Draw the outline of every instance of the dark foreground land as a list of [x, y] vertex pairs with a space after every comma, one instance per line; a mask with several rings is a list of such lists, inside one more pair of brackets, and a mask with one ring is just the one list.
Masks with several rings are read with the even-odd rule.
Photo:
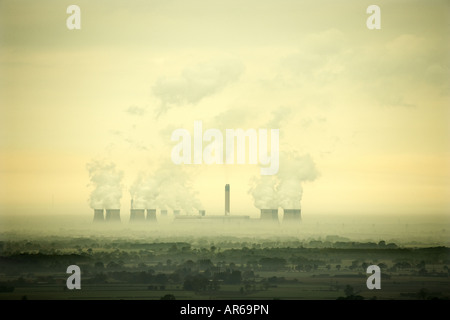
[[[230, 237], [221, 239], [193, 238], [171, 241], [157, 239], [129, 240], [100, 237], [68, 237], [60, 236], [0, 241], [0, 299], [175, 299], [179, 300], [224, 299], [260, 300], [265, 299], [312, 299], [316, 300], [355, 299], [392, 299], [396, 300], [429, 299], [450, 299], [450, 247], [401, 247], [393, 243], [352, 242], [330, 237], [327, 241], [304, 241], [288, 239], [280, 241], [272, 241], [261, 239], [242, 239]], [[65, 272], [69, 265], [78, 265], [81, 270], [81, 290], [68, 290], [65, 281], [70, 275]], [[381, 290], [369, 290], [366, 285], [368, 266], [374, 264], [381, 268]]]

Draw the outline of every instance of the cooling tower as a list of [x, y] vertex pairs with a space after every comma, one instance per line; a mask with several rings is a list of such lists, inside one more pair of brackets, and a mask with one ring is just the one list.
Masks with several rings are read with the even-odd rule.
[[278, 209], [261, 209], [261, 212], [260, 219], [266, 221], [278, 221]]
[[147, 221], [154, 221], [158, 220], [156, 218], [156, 209], [147, 209]]
[[301, 209], [284, 209], [284, 215], [283, 222], [284, 220], [289, 221], [300, 221], [301, 219]]
[[130, 222], [134, 222], [141, 221], [145, 220], [145, 209], [131, 209], [130, 212]]
[[167, 214], [167, 210], [161, 210], [161, 215], [163, 216], [167, 216], [168, 212]]
[[92, 221], [97, 222], [103, 222], [104, 220], [104, 210], [102, 209], [94, 209], [94, 220]]
[[115, 222], [120, 222], [120, 209], [106, 209], [106, 221]]
[[229, 215], [230, 213], [230, 186], [231, 185], [227, 184], [225, 186], [225, 215]]

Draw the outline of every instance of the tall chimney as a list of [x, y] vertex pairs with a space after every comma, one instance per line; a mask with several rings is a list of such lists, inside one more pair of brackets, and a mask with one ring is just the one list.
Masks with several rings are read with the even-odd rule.
[[104, 220], [104, 210], [102, 209], [94, 209], [94, 218], [93, 222], [103, 222]]
[[225, 215], [229, 215], [230, 213], [230, 186], [231, 185], [227, 184], [225, 186]]
[[106, 221], [115, 222], [120, 222], [120, 209], [106, 209]]

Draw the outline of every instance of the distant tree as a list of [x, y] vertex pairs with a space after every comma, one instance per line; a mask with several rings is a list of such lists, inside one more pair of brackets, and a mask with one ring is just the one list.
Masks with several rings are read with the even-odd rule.
[[121, 266], [120, 265], [113, 261], [112, 261], [108, 263], [107, 266], [108, 269], [117, 269]]
[[[16, 289], [15, 288], [14, 286], [6, 286], [8, 285], [4, 286], [2, 286], [4, 285], [0, 286], [0, 292], [12, 292]], [[66, 286], [65, 288], [67, 288]]]
[[423, 268], [419, 270], [418, 273], [419, 275], [424, 276], [428, 274], [428, 271], [424, 268]]
[[344, 297], [338, 297], [338, 300], [363, 300], [364, 298], [364, 297], [360, 295], [356, 295], [353, 288], [349, 285], [347, 285], [344, 290], [344, 292], [346, 296]]
[[266, 257], [261, 259], [260, 260], [259, 264], [260, 263], [264, 269], [273, 271], [281, 269], [285, 267], [286, 263], [287, 263], [285, 259], [281, 258], [274, 257], [272, 258]]
[[163, 296], [159, 299], [162, 300], [176, 300], [175, 296], [172, 294], [167, 294]]
[[210, 291], [215, 292], [220, 290], [220, 285], [218, 281], [214, 280], [210, 280], [208, 286], [208, 291]]
[[91, 279], [91, 282], [95, 284], [102, 283], [106, 283], [107, 278], [105, 274], [101, 273], [97, 274]]
[[242, 276], [241, 271], [237, 270], [233, 270], [229, 275], [226, 282], [229, 284], [239, 284], [242, 280]]
[[201, 259], [197, 261], [197, 264], [200, 268], [205, 269], [210, 268], [214, 266], [210, 259]]
[[378, 247], [383, 248], [387, 247], [386, 246], [386, 242], [383, 240], [381, 240], [380, 242], [379, 240]]
[[422, 260], [419, 264], [416, 265], [416, 268], [419, 269], [425, 268], [426, 264], [425, 261]]
[[347, 297], [350, 296], [354, 295], [354, 291], [353, 287], [352, 287], [349, 285], [347, 285], [344, 290], [344, 292]]
[[192, 260], [188, 260], [183, 263], [183, 267], [187, 268], [188, 269], [192, 269], [195, 265], [195, 264]]
[[181, 277], [179, 273], [175, 272], [173, 273], [168, 276], [169, 280], [170, 280], [174, 283], [179, 283], [181, 281]]
[[163, 273], [159, 273], [154, 277], [154, 281], [158, 283], [164, 284], [167, 283], [168, 279], [167, 275]]
[[203, 291], [207, 288], [208, 284], [208, 280], [205, 278], [201, 276], [187, 276], [183, 284], [183, 289], [189, 291], [194, 291], [196, 292]]
[[384, 263], [380, 263], [377, 265], [381, 268], [380, 269], [384, 270], [387, 269], [387, 265]]
[[335, 266], [338, 271], [341, 269], [341, 265], [339, 264]]
[[359, 262], [358, 260], [354, 260], [353, 262], [352, 260], [352, 264], [349, 268], [352, 270], [357, 268], [359, 263]]
[[428, 291], [424, 288], [423, 288], [419, 290], [418, 295], [419, 299], [425, 300], [428, 294]]

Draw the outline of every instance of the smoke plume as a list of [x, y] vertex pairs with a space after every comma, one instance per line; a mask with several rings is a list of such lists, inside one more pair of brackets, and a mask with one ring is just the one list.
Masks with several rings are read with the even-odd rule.
[[254, 200], [254, 206], [260, 209], [265, 208], [278, 208], [278, 200], [277, 187], [278, 181], [276, 176], [261, 175], [259, 178], [254, 178], [252, 181], [252, 186], [249, 192], [253, 196]]
[[163, 209], [182, 210], [188, 214], [196, 212], [202, 208], [201, 204], [192, 188], [189, 175], [183, 170], [182, 166], [169, 164], [165, 164], [157, 169], [153, 174], [148, 175], [141, 174], [135, 181], [130, 189], [131, 196], [134, 200], [134, 208], [146, 208], [151, 209], [156, 208]]
[[244, 67], [240, 61], [232, 60], [219, 60], [201, 64], [183, 70], [182, 74], [178, 77], [172, 78], [159, 78], [154, 85], [152, 89], [154, 95], [161, 101], [161, 106], [158, 115], [163, 113], [173, 106], [180, 106], [186, 104], [196, 104], [203, 99], [220, 91], [230, 84], [238, 80], [243, 71]]
[[90, 178], [90, 183], [89, 185], [94, 187], [89, 199], [90, 206], [94, 209], [113, 209], [120, 208], [120, 202], [122, 195], [122, 184], [123, 172], [117, 170], [114, 163], [108, 163], [96, 160], [94, 160], [86, 165]]
[[316, 179], [318, 175], [316, 167], [312, 159], [309, 155], [298, 156], [297, 154], [283, 152], [280, 157], [280, 166], [278, 174], [273, 176], [263, 176], [253, 179], [249, 193], [253, 196], [255, 208], [264, 209], [276, 209], [280, 207], [284, 209], [288, 209], [301, 208], [301, 203], [303, 192], [302, 182], [307, 181], [312, 181]]

